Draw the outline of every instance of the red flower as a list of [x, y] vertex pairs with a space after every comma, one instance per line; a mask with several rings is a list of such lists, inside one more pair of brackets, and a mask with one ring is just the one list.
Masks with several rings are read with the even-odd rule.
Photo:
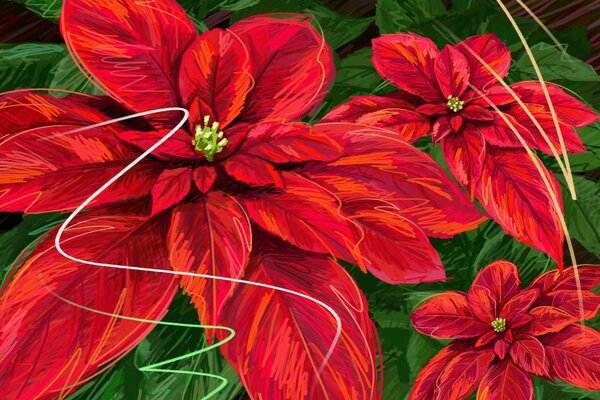
[[91, 203], [90, 209], [63, 233], [63, 249], [74, 257], [91, 261], [251, 280], [298, 292], [330, 306], [342, 322], [341, 336], [324, 369], [320, 368], [336, 335], [337, 324], [333, 316], [317, 303], [289, 293], [230, 282], [83, 266], [59, 256], [53, 245], [57, 229], [53, 230], [4, 289], [0, 302], [0, 398], [46, 398], [65, 395], [136, 345], [153, 326], [110, 316], [116, 314], [148, 320], [161, 319], [180, 283], [191, 297], [204, 324], [232, 326], [236, 338], [220, 348], [254, 398], [377, 398], [375, 332], [364, 297], [348, 274], [329, 255], [355, 263], [390, 283], [444, 280], [443, 266], [426, 236], [446, 237], [474, 228], [484, 219], [463, 193], [430, 158], [384, 130], [353, 124], [324, 124], [314, 127], [295, 122], [320, 104], [333, 77], [332, 52], [302, 14], [285, 19], [259, 15], [239, 22], [227, 30], [214, 29], [199, 36], [182, 8], [170, 0], [152, 2], [64, 0], [61, 21], [62, 34], [77, 63], [113, 98], [72, 95], [62, 99], [21, 90], [0, 96], [0, 210], [33, 213], [72, 211], [97, 189], [165, 135], [173, 124], [173, 115], [127, 121], [80, 132], [73, 130], [128, 113], [178, 105], [190, 109], [190, 123]]
[[[538, 128], [515, 99], [499, 82], [489, 68], [500, 78], [504, 78], [509, 70], [511, 55], [505, 45], [493, 34], [470, 37], [454, 46], [448, 45], [440, 51], [431, 40], [411, 33], [385, 35], [373, 40], [373, 62], [380, 75], [403, 91], [384, 96], [358, 96], [331, 111], [323, 121], [349, 121], [390, 128], [398, 131], [409, 143], [431, 132], [434, 144], [440, 142], [444, 157], [451, 171], [463, 186], [479, 199], [486, 211], [511, 235], [523, 242], [547, 253], [562, 267], [564, 233], [558, 219], [562, 210], [557, 210], [550, 196], [555, 195], [558, 203], [562, 208], [561, 194], [556, 180], [539, 161], [530, 157], [505, 120], [510, 121], [529, 147], [553, 155], [550, 145], [543, 138]], [[586, 151], [574, 129], [590, 124], [598, 120], [598, 114], [564, 92], [557, 85], [546, 84], [559, 122], [560, 134], [556, 130], [545, 96], [538, 82], [521, 82], [510, 86], [524, 104], [548, 137], [553, 147], [560, 153], [559, 137], [561, 133], [567, 151], [574, 153]], [[547, 186], [536, 166], [536, 161], [546, 174]], [[500, 109], [499, 113], [494, 110], [490, 102]]]
[[574, 267], [560, 272], [554, 270], [539, 277], [525, 289], [521, 289], [517, 268], [509, 262], [497, 261], [480, 271], [468, 292], [448, 292], [434, 296], [411, 315], [411, 322], [420, 333], [442, 339], [456, 339], [429, 361], [418, 376], [409, 398], [417, 400], [465, 399], [478, 388], [477, 399], [504, 400], [533, 400], [532, 374], [552, 381], [557, 378], [587, 390], [600, 390], [600, 332], [575, 322], [594, 318], [600, 307], [600, 296], [590, 291], [600, 283], [600, 266], [584, 266], [577, 268], [582, 291], [577, 290]]

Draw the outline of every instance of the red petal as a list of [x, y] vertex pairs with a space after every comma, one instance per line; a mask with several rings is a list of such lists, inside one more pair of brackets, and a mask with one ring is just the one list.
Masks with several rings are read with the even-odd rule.
[[467, 122], [462, 131], [458, 134], [446, 136], [441, 142], [442, 152], [450, 170], [457, 179], [468, 191], [472, 196], [474, 195], [475, 187], [479, 179], [481, 167], [486, 152], [485, 142], [480, 132], [474, 124]]
[[[548, 154], [553, 154], [551, 148], [541, 134], [539, 130], [520, 105], [513, 105], [506, 109], [506, 113], [511, 115], [520, 124], [527, 130], [518, 129], [525, 137], [525, 141], [533, 148], [538, 149]], [[554, 121], [551, 115], [541, 107], [536, 105], [527, 105], [527, 107], [551, 142], [557, 153], [561, 154], [561, 149], [559, 137]], [[560, 134], [562, 135], [565, 147], [569, 152], [576, 153], [584, 152], [585, 148], [576, 131], [570, 126], [559, 121]], [[501, 123], [505, 126], [505, 122]]]
[[263, 192], [239, 198], [247, 210], [251, 220], [263, 229], [300, 248], [310, 251], [332, 254], [346, 260], [355, 258], [347, 253], [353, 250], [355, 238], [349, 224], [339, 212], [339, 205], [333, 196], [310, 180], [288, 172], [282, 174], [283, 182], [285, 189], [279, 192]]
[[[554, 84], [547, 82], [545, 84], [549, 93], [554, 109], [558, 118], [561, 123], [578, 128], [591, 124], [598, 121], [599, 117], [596, 112], [573, 97], [565, 93], [561, 88]], [[541, 112], [550, 113], [550, 110], [546, 100], [546, 97], [539, 82], [519, 82], [510, 86], [523, 102], [529, 104], [534, 104], [542, 107]]]
[[534, 318], [527, 327], [527, 332], [534, 336], [539, 336], [560, 331], [569, 325], [576, 322], [579, 318], [571, 315], [557, 308], [548, 306], [539, 306], [528, 312]]
[[431, 133], [430, 124], [427, 118], [417, 112], [405, 109], [382, 109], [378, 111], [365, 114], [360, 118], [355, 121], [357, 123], [377, 127], [387, 128], [398, 133], [402, 139], [410, 143]]
[[503, 339], [498, 339], [494, 344], [494, 352], [500, 359], [501, 360], [505, 359], [510, 347], [510, 343]]
[[477, 317], [486, 322], [490, 322], [498, 316], [502, 305], [514, 296], [520, 291], [520, 280], [516, 266], [509, 262], [505, 261], [496, 261], [489, 265], [478, 273], [471, 287], [468, 292], [469, 305]]
[[214, 167], [206, 166], [199, 166], [194, 169], [192, 176], [194, 182], [199, 191], [203, 193], [207, 193], [211, 188], [217, 176], [216, 171]]
[[400, 215], [397, 209], [385, 202], [372, 200], [343, 202], [342, 213], [351, 220], [357, 234], [360, 239], [358, 247], [361, 255], [357, 261], [360, 267], [366, 266], [368, 270], [380, 279], [388, 283], [410, 283], [431, 282], [445, 280], [446, 275], [440, 259], [436, 251], [430, 243], [426, 235], [415, 225]]
[[[562, 271], [557, 269], [549, 271], [536, 279], [530, 284], [530, 288], [539, 288], [543, 293], [556, 290], [580, 290], [591, 290], [600, 284], [600, 266], [592, 265], [581, 265], [576, 268], [572, 267], [567, 268]], [[579, 281], [579, 286], [576, 282]]]
[[437, 382], [440, 374], [449, 361], [453, 359], [466, 350], [468, 346], [458, 344], [454, 342], [444, 348], [432, 358], [429, 361], [420, 371], [410, 392], [408, 400], [415, 400], [434, 399]]
[[479, 386], [477, 394], [477, 400], [534, 400], [533, 382], [531, 376], [509, 360], [505, 360], [492, 366], [483, 377]]
[[440, 103], [430, 103], [424, 104], [416, 108], [415, 112], [416, 111], [423, 114], [431, 116], [436, 115], [444, 115], [449, 114], [449, 109], [446, 102]]
[[435, 59], [434, 68], [435, 75], [440, 89], [445, 100], [449, 95], [460, 98], [468, 86], [469, 82], [469, 68], [467, 60], [463, 54], [450, 45], [446, 45]]
[[[415, 110], [415, 105], [405, 99], [388, 96], [352, 96], [347, 102], [335, 107], [322, 118], [320, 122], [357, 122], [363, 115], [386, 109], [398, 109]], [[381, 123], [386, 123], [382, 119]]]
[[[240, 279], [249, 260], [252, 244], [252, 235], [249, 221], [243, 208], [234, 198], [220, 192], [211, 192], [196, 202], [179, 205], [174, 209], [168, 239], [171, 266], [177, 271]], [[198, 311], [202, 324], [217, 325], [225, 303], [233, 293], [238, 283], [197, 277], [183, 276], [181, 282], [185, 293], [189, 294]]]
[[504, 78], [507, 74], [511, 63], [511, 53], [503, 42], [493, 33], [469, 37], [456, 45], [456, 49], [462, 52], [468, 61], [470, 73], [470, 84], [479, 89], [485, 89], [489, 86], [498, 84], [498, 81], [488, 69], [491, 68], [500, 78]]
[[[171, 275], [83, 265], [65, 258], [54, 249], [54, 237], [58, 229], [54, 229], [47, 239], [40, 244], [34, 253], [6, 287], [0, 303], [0, 399], [24, 399], [64, 397], [86, 381], [103, 366], [108, 366], [138, 344], [155, 324], [116, 317], [113, 314], [145, 320], [159, 320], [164, 316], [177, 289], [177, 279]], [[147, 218], [129, 214], [116, 214], [107, 216], [92, 210], [76, 220], [62, 235], [62, 248], [68, 254], [79, 259], [160, 270], [169, 268], [166, 249], [164, 243], [168, 220]]]
[[[235, 339], [222, 346], [221, 350], [230, 364], [235, 368], [250, 397], [258, 399], [378, 399], [375, 342], [376, 331], [369, 317], [367, 301], [350, 277], [340, 266], [326, 256], [304, 252], [278, 241], [268, 244], [270, 249], [251, 259], [246, 275], [248, 280], [285, 288], [301, 295], [250, 285], [239, 285], [224, 310], [219, 324], [235, 328]], [[331, 311], [337, 313], [341, 326], [337, 325]], [[336, 331], [341, 335], [335, 343]], [[329, 309], [325, 309], [321, 304], [326, 304]]]
[[432, 140], [435, 145], [437, 143], [449, 135], [453, 130], [451, 123], [452, 117], [448, 115], [444, 115], [435, 120], [432, 129]]
[[228, 175], [237, 181], [242, 182], [250, 186], [257, 186], [274, 185], [281, 188], [282, 184], [280, 173], [276, 171], [272, 164], [258, 157], [241, 154], [237, 154], [223, 162], [223, 166]]
[[447, 237], [474, 228], [484, 220], [465, 194], [449, 179], [444, 171], [428, 156], [398, 138], [395, 134], [385, 130], [346, 123], [326, 123], [317, 125], [318, 130], [343, 145], [345, 152], [338, 160], [327, 164], [312, 164], [303, 170], [309, 177], [340, 197], [343, 202], [362, 199], [383, 198], [398, 208], [402, 215], [422, 229], [428, 236]]
[[538, 133], [538, 130], [531, 131], [521, 123], [523, 120], [518, 120], [512, 115], [506, 113], [502, 113], [503, 117], [509, 121], [512, 127], [500, 116], [495, 120], [491, 122], [483, 122], [478, 124], [481, 133], [489, 144], [505, 148], [514, 148], [521, 149], [524, 147], [515, 134], [512, 128], [516, 129], [518, 133], [529, 147], [536, 148], [536, 140], [533, 132]]
[[488, 326], [475, 318], [472, 314], [465, 294], [458, 292], [447, 292], [430, 297], [430, 299], [411, 314], [411, 321], [417, 331], [423, 334], [437, 338], [444, 339], [449, 339], [470, 338], [479, 336], [485, 333], [489, 330]]
[[242, 120], [252, 122], [273, 118], [290, 121], [299, 119], [321, 103], [334, 77], [334, 67], [332, 51], [324, 40], [311, 25], [306, 15], [298, 14], [284, 18], [278, 18], [264, 15], [254, 16], [238, 22], [230, 28], [232, 32], [240, 37], [251, 57], [251, 69], [255, 84], [248, 96], [247, 101], [241, 116]]
[[434, 400], [464, 400], [473, 392], [485, 374], [494, 358], [494, 353], [490, 350], [483, 350], [479, 351], [466, 351], [455, 357], [449, 362], [440, 375], [437, 384], [437, 395]]
[[[151, 155], [165, 161], [171, 161], [192, 160], [198, 158], [198, 153], [193, 149], [191, 136], [184, 131], [179, 130], [151, 153]], [[161, 139], [170, 132], [170, 129], [164, 129], [162, 130], [145, 132], [135, 131], [123, 131], [118, 134], [119, 138], [141, 150], [142, 152], [147, 150], [154, 145]]]
[[465, 109], [460, 112], [460, 115], [465, 118], [476, 121], [490, 121], [496, 119], [495, 113], [492, 111], [480, 106], [476, 105], [470, 105], [465, 106]]
[[511, 359], [517, 366], [526, 371], [536, 375], [548, 377], [549, 375], [549, 363], [547, 355], [543, 345], [540, 341], [533, 336], [528, 335], [524, 335], [514, 342], [510, 350]]
[[389, 80], [397, 87], [409, 93], [420, 97], [428, 102], [445, 100], [439, 90], [434, 71], [434, 59], [439, 55], [439, 51], [435, 44], [429, 39], [412, 33], [398, 33], [394, 34], [383, 35], [373, 40], [373, 63], [378, 73], [384, 78]]
[[516, 317], [525, 313], [529, 309], [539, 296], [540, 292], [536, 289], [527, 289], [519, 292], [507, 301], [502, 308], [500, 313], [500, 317], [508, 319], [509, 321]]
[[498, 107], [513, 103], [516, 101], [514, 96], [503, 86], [498, 85], [479, 89], [481, 93], [475, 93], [476, 97], [472, 99], [469, 105], [475, 105], [483, 107], [489, 109], [494, 105]]
[[[6, 94], [0, 100], [0, 116], [5, 117], [0, 125], [0, 153], [0, 210], [8, 211], [46, 212], [73, 210], [95, 191], [131, 162], [138, 154], [120, 141], [117, 136], [119, 131], [112, 125], [73, 132], [77, 129], [106, 120], [106, 116], [86, 105], [84, 96], [76, 96], [60, 99], [23, 92]], [[94, 206], [143, 197], [149, 193], [161, 169], [160, 164], [144, 161], [130, 171], [121, 179], [106, 189], [94, 202]]]
[[301, 123], [291, 123], [285, 124], [273, 122], [268, 122], [255, 125], [249, 130], [245, 141], [238, 153], [248, 153], [275, 163], [301, 162], [313, 160], [320, 161], [336, 160], [342, 153], [342, 147], [332, 139], [315, 128]]
[[548, 354], [553, 375], [562, 380], [575, 386], [588, 390], [600, 390], [600, 333], [592, 328], [578, 324], [574, 324], [565, 328], [563, 331], [545, 336], [542, 340]]
[[189, 122], [192, 129], [206, 116], [210, 116], [210, 121], [216, 121], [220, 122], [219, 129], [223, 129], [233, 121], [241, 112], [247, 94], [250, 90], [253, 80], [249, 70], [249, 54], [243, 42], [233, 33], [216, 28], [200, 35], [185, 52], [182, 57], [179, 78], [179, 87], [184, 107], [190, 110]]
[[[488, 147], [488, 151], [483, 166], [477, 194], [479, 199], [486, 210], [503, 228], [506, 232], [522, 242], [547, 253], [556, 261], [559, 266], [563, 266], [563, 243], [564, 235], [559, 223], [559, 219], [548, 191], [550, 188], [558, 203], [562, 205], [562, 199], [556, 179], [545, 169], [546, 177], [552, 187], [547, 188], [532, 160], [525, 151], [509, 150]], [[540, 161], [536, 159], [540, 166], [544, 168]]]
[[154, 0], [150, 3], [119, 0], [100, 2], [93, 0], [68, 0], [64, 2], [61, 14], [61, 31], [72, 55], [110, 95], [130, 109], [137, 112], [164, 107], [172, 107], [180, 104], [176, 86], [177, 65], [184, 51], [196, 37], [196, 32], [193, 24], [182, 7], [172, 0]]
[[191, 188], [192, 176], [192, 169], [185, 167], [175, 169], [165, 170], [159, 175], [158, 179], [151, 192], [152, 196], [152, 215], [164, 210], [180, 202], [189, 192]]
[[587, 320], [594, 319], [600, 308], [600, 296], [592, 292], [587, 291], [569, 290], [559, 290], [557, 291], [549, 292], [537, 301], [537, 305], [545, 305], [558, 308], [577, 318]]

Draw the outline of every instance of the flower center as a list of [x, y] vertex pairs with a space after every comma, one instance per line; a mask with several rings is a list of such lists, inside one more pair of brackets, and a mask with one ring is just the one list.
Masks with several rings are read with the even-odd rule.
[[463, 109], [464, 103], [464, 101], [459, 100], [459, 98], [449, 95], [447, 99], [448, 99], [447, 104], [448, 108], [454, 112], [458, 112], [458, 111]]
[[204, 116], [203, 125], [197, 125], [195, 129], [195, 135], [192, 143], [196, 150], [204, 154], [208, 162], [212, 162], [215, 154], [220, 153], [227, 144], [228, 140], [222, 136], [225, 134], [219, 130], [219, 122], [215, 121], [210, 125], [209, 124], [210, 116]]
[[492, 328], [493, 326], [494, 331], [500, 333], [505, 331], [506, 329], [506, 319], [504, 318], [496, 318], [495, 320], [491, 322]]

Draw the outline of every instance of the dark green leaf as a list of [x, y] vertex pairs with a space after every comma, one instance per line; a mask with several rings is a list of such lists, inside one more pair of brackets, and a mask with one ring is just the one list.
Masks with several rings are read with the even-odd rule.
[[445, 6], [441, 0], [378, 0], [376, 10], [376, 23], [381, 33], [394, 33], [409, 30], [410, 27], [428, 22], [437, 17], [441, 17], [447, 13]]

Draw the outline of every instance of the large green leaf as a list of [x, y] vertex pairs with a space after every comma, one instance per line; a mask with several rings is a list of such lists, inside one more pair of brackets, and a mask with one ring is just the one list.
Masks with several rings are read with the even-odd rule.
[[376, 23], [381, 33], [392, 33], [409, 30], [410, 27], [428, 22], [438, 17], [444, 16], [447, 12], [446, 8], [441, 0], [378, 0], [376, 10]]
[[62, 4], [62, 0], [13, 0], [23, 5], [35, 13], [42, 17], [56, 22], [59, 18], [61, 10]]
[[52, 68], [62, 60], [68, 53], [66, 49], [63, 45], [55, 44], [46, 44], [25, 43], [21, 44], [0, 44], [0, 92], [16, 89], [25, 88], [45, 88], [50, 86], [53, 76], [51, 72]]
[[[575, 175], [573, 176], [577, 195], [577, 201], [572, 200], [567, 191], [563, 190], [565, 217], [568, 229], [572, 237], [576, 240], [595, 256], [600, 257], [600, 185], [596, 182], [588, 180], [583, 177]], [[564, 179], [561, 179], [561, 184], [565, 189]]]

